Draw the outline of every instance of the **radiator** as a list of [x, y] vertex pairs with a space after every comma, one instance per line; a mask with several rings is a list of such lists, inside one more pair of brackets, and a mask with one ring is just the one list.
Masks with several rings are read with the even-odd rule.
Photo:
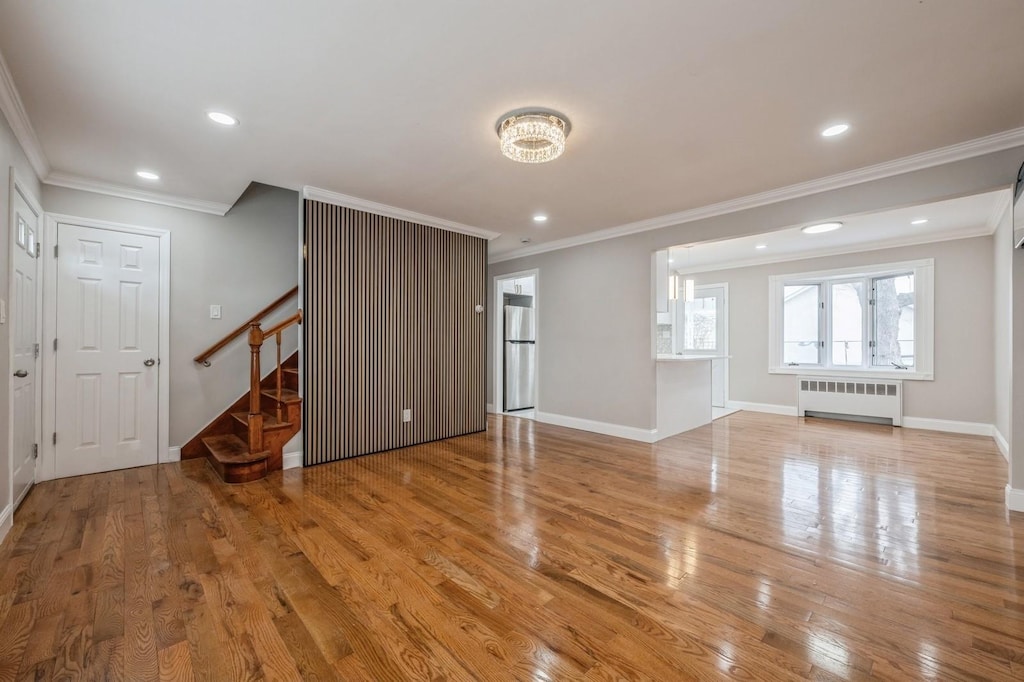
[[798, 416], [806, 416], [809, 412], [816, 416], [857, 417], [891, 420], [892, 426], [902, 426], [902, 380], [853, 380], [825, 377], [798, 377]]

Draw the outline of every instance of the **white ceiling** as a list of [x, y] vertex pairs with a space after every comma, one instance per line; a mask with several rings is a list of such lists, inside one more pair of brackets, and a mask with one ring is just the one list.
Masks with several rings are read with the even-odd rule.
[[[843, 227], [833, 232], [806, 235], [802, 230], [803, 225], [768, 232], [764, 234], [687, 246], [683, 245], [670, 249], [671, 269], [682, 272], [700, 272], [821, 256], [831, 254], [870, 250], [902, 245], [940, 241], [992, 233], [1010, 200], [1011, 190], [1007, 189], [917, 206], [907, 207], [876, 213], [830, 218], [843, 222]], [[917, 219], [928, 219], [926, 224], [912, 225]]]
[[[405, 0], [376, 1], [306, 0], [299, 2], [179, 0], [172, 2], [12, 0], [0, 3], [0, 46], [50, 165], [59, 173], [201, 200], [232, 204], [251, 180], [297, 189], [310, 185], [504, 234], [490, 245], [493, 254], [518, 247], [525, 236], [540, 244], [858, 168], [1023, 126], [1024, 3], [1019, 0], [788, 0], [782, 3], [759, 0], [519, 0], [515, 3]], [[501, 113], [532, 104], [566, 112], [574, 127], [562, 159], [534, 167], [508, 161], [499, 154], [494, 126]], [[217, 128], [203, 117], [209, 109], [225, 110], [242, 119], [236, 129]], [[817, 135], [825, 125], [842, 119], [853, 125], [848, 135], [828, 140]], [[134, 178], [142, 166], [162, 173], [155, 185]], [[551, 216], [543, 226], [530, 221], [536, 210]]]

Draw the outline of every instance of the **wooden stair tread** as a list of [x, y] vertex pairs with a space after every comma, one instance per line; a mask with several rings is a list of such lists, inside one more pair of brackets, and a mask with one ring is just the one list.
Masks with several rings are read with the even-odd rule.
[[[302, 399], [297, 392], [289, 389], [282, 389], [280, 403], [285, 404], [300, 403]], [[272, 400], [277, 401], [276, 393], [276, 389], [260, 391], [262, 395]]]
[[246, 442], [235, 435], [222, 435], [203, 438], [202, 441], [214, 458], [222, 464], [250, 464], [266, 460], [269, 455], [266, 451], [258, 453], [250, 453]]
[[[263, 412], [263, 431], [269, 431], [287, 428], [292, 426], [291, 422], [284, 421], [280, 421], [272, 414]], [[231, 416], [244, 426], [248, 426], [248, 412], [234, 412]]]

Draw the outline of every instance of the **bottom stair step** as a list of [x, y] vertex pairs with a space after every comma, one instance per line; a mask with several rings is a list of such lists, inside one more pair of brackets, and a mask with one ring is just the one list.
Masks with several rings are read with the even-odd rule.
[[226, 482], [231, 483], [247, 482], [265, 477], [267, 473], [267, 460], [269, 452], [250, 453], [246, 442], [234, 435], [222, 435], [203, 438], [203, 443], [211, 455], [211, 462]]

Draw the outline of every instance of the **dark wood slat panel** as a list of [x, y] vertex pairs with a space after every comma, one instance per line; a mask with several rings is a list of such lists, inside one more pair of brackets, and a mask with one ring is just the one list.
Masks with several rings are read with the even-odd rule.
[[[320, 202], [305, 202], [305, 240], [308, 248], [305, 269], [305, 364], [308, 380], [305, 406], [305, 464], [310, 465], [485, 430], [485, 316], [474, 311], [475, 304], [485, 303], [486, 241], [479, 238]], [[412, 423], [402, 423], [402, 409], [412, 409]]]

